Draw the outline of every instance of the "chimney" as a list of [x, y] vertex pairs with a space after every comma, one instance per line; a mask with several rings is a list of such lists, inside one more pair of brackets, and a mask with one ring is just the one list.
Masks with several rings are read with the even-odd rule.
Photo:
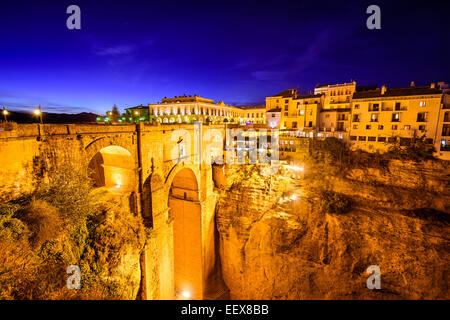
[[413, 87], [415, 87], [415, 85], [414, 81], [411, 81], [411, 82], [410, 86]]
[[386, 85], [383, 85], [381, 89], [381, 94], [384, 95], [386, 91], [387, 90]]
[[435, 83], [431, 83], [430, 86], [431, 89], [434, 89], [435, 87]]

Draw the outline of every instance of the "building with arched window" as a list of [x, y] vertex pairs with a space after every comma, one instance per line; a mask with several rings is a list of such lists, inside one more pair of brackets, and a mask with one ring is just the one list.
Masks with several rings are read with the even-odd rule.
[[[222, 123], [226, 122], [239, 124], [244, 122], [243, 118], [244, 112], [241, 108], [227, 105], [223, 101], [215, 102], [215, 100], [203, 98], [197, 95], [191, 96], [176, 96], [172, 98], [163, 98], [161, 102], [150, 104], [146, 107], [148, 116], [145, 121], [153, 123], [159, 122], [162, 123], [192, 123], [195, 121], [200, 121], [204, 123]], [[126, 112], [131, 115], [142, 112], [142, 106], [127, 108]]]

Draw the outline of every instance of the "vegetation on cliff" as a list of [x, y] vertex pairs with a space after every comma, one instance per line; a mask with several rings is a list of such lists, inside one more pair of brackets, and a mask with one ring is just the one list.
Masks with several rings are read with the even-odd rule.
[[[112, 194], [101, 189], [94, 189], [86, 172], [67, 159], [47, 171], [49, 176], [39, 180], [34, 192], [23, 195], [14, 201], [0, 204], [0, 292], [0, 299], [135, 299], [139, 290], [140, 278], [139, 258], [146, 241], [145, 229], [141, 219], [126, 209], [120, 196]], [[71, 265], [77, 265], [81, 270], [81, 290], [67, 289], [66, 282], [70, 275], [66, 269]]]

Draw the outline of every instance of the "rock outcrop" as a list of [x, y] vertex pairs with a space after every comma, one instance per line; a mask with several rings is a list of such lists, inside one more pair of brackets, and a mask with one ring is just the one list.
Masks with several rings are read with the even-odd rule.
[[[216, 211], [216, 222], [220, 238], [220, 250], [223, 278], [229, 289], [232, 299], [449, 299], [450, 225], [449, 166], [438, 161], [420, 164], [392, 161], [387, 168], [350, 169], [344, 177], [333, 177], [333, 191], [349, 196], [353, 204], [351, 211], [344, 214], [332, 214], [319, 210], [315, 197], [304, 180], [295, 180], [279, 174], [271, 177], [259, 175], [256, 167], [246, 166], [227, 167], [225, 171], [226, 185], [221, 188], [221, 195]], [[381, 289], [368, 290], [366, 282], [370, 274], [365, 271], [372, 265], [379, 266], [381, 271]]]

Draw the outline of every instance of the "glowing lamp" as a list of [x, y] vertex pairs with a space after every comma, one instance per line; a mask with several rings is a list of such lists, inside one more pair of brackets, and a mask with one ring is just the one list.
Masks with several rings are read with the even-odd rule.
[[42, 112], [38, 109], [36, 109], [35, 111], [34, 109], [34, 114], [37, 115], [38, 115]]
[[4, 108], [3, 113], [4, 115], [8, 115], [8, 111], [5, 109]]
[[291, 198], [291, 200], [296, 200], [297, 196], [296, 198], [296, 195], [292, 195]]
[[182, 297], [186, 299], [192, 298], [191, 297], [191, 293], [189, 291], [185, 290], [183, 291], [182, 292]]

